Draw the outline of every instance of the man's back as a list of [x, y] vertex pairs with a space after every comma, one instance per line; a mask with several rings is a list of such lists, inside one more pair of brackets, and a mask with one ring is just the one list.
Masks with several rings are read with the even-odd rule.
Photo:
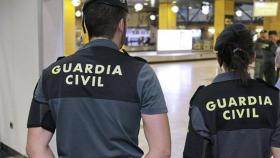
[[[129, 57], [120, 54], [107, 48], [96, 47], [84, 50], [71, 57], [61, 60], [52, 66], [46, 71], [44, 76], [47, 76], [47, 80], [45, 80], [46, 94], [49, 95], [51, 110], [56, 120], [57, 126], [57, 133], [58, 149], [60, 156], [78, 157], [82, 154], [90, 154], [82, 157], [110, 157], [118, 155], [124, 157], [133, 155], [136, 157], [141, 157], [143, 153], [138, 147], [138, 133], [141, 116], [137, 91], [137, 75], [145, 63], [137, 61]], [[51, 70], [55, 70], [56, 65], [62, 68], [61, 74], [53, 75]]]
[[118, 51], [123, 45], [126, 34], [128, 7], [126, 0], [87, 0], [83, 7], [83, 23], [84, 33], [87, 33], [90, 41], [86, 46], [81, 49], [74, 55], [60, 60], [44, 70], [36, 88], [33, 98], [29, 116], [28, 125], [27, 154], [31, 157], [55, 157], [52, 151], [49, 147], [49, 143], [52, 138], [54, 132], [57, 131], [57, 139], [58, 153], [59, 157], [68, 158], [102, 158], [119, 157], [123, 158], [130, 157], [142, 157], [143, 153], [138, 146], [138, 135], [140, 127], [140, 119], [143, 118], [143, 126], [145, 134], [149, 147], [149, 151], [146, 157], [157, 157], [166, 158], [170, 157], [171, 148], [170, 131], [165, 100], [161, 88], [160, 84], [152, 68], [142, 59], [130, 57], [127, 53], [122, 53]]
[[[60, 60], [49, 67], [44, 71], [38, 86], [41, 90], [41, 95], [44, 99], [40, 102], [46, 102], [51, 117], [47, 117], [43, 121], [51, 131], [57, 130], [57, 144], [59, 157], [72, 158], [81, 157], [85, 158], [100, 157], [143, 157], [143, 152], [138, 146], [138, 137], [140, 126], [141, 114], [158, 114], [167, 112], [165, 102], [159, 84], [155, 75], [151, 68], [143, 61], [131, 57], [125, 54], [121, 54], [118, 50], [102, 46], [91, 46], [83, 48], [74, 55]], [[147, 90], [152, 94], [160, 94], [152, 96], [153, 98], [145, 98]], [[152, 83], [156, 83], [151, 87], [148, 85]], [[156, 99], [155, 105], [151, 99]]]

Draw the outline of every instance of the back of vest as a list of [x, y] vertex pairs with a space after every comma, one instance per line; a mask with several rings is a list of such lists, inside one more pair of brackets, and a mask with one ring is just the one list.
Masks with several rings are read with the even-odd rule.
[[76, 158], [81, 157], [85, 158], [100, 157], [140, 157], [144, 154], [138, 146], [138, 136], [140, 128], [141, 113], [140, 110], [140, 103], [137, 90], [137, 80], [138, 74], [141, 69], [146, 63], [125, 55], [121, 54], [117, 51], [106, 47], [93, 47], [79, 51], [74, 55], [63, 59], [55, 63], [45, 70], [43, 76], [43, 85], [44, 93], [48, 100], [49, 104], [56, 126], [58, 151], [59, 157], [68, 158]]
[[209, 134], [210, 139], [213, 146], [213, 153], [215, 158], [270, 158], [270, 147], [271, 137], [276, 127], [279, 104], [279, 91], [275, 88], [268, 86], [265, 82], [254, 80], [249, 80], [247, 86], [242, 85], [239, 80], [234, 80], [217, 83], [214, 83], [198, 91], [192, 100], [190, 105], [198, 107], [198, 108], [202, 115]]

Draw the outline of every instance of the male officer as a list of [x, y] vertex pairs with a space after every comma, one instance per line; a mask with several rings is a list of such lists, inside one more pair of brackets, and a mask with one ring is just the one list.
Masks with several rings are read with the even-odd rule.
[[143, 119], [145, 133], [149, 146], [148, 158], [170, 158], [170, 132], [167, 114], [167, 109], [162, 91], [158, 80], [155, 74], [149, 65], [142, 61], [121, 53], [119, 51], [123, 44], [125, 38], [126, 28], [126, 18], [128, 9], [126, 0], [94, 0], [87, 1], [84, 7], [84, 20], [91, 42], [77, 52], [72, 56], [59, 60], [43, 71], [42, 75], [35, 90], [28, 121], [28, 135], [27, 152], [30, 158], [54, 158], [53, 154], [48, 145], [55, 131], [57, 132], [57, 140], [58, 156], [62, 158], [139, 158], [143, 156], [143, 152], [138, 146], [138, 136], [140, 128], [140, 120]]
[[264, 63], [263, 67], [264, 75], [266, 82], [267, 82], [271, 85], [274, 85], [276, 81], [275, 61], [277, 46], [277, 40], [278, 40], [277, 36], [278, 36], [276, 31], [269, 31], [269, 41], [267, 42], [268, 48], [267, 46], [264, 50]]
[[268, 32], [265, 30], [264, 30], [260, 32], [260, 38], [258, 39], [257, 40], [255, 44], [256, 55], [255, 66], [255, 78], [263, 78], [264, 74], [263, 66], [264, 64], [264, 54], [265, 48], [269, 47], [268, 40]]

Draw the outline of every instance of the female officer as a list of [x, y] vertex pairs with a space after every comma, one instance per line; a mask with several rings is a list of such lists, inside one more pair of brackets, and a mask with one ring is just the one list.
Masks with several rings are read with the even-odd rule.
[[242, 24], [233, 24], [224, 30], [217, 39], [215, 49], [217, 52], [218, 64], [225, 69], [225, 73], [219, 75], [214, 79], [213, 83], [208, 86], [199, 88], [191, 100], [189, 131], [187, 137], [184, 153], [184, 158], [269, 158], [272, 152], [275, 158], [280, 158], [280, 120], [279, 91], [275, 88], [260, 80], [255, 80], [251, 79], [248, 73], [248, 65], [253, 62], [254, 58], [253, 42], [251, 32]]

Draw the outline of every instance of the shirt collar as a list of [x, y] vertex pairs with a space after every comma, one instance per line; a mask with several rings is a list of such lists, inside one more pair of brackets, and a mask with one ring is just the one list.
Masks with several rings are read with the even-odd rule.
[[86, 49], [90, 47], [107, 47], [115, 50], [119, 50], [118, 46], [112, 41], [108, 39], [95, 39], [97, 40], [93, 40], [91, 41], [80, 49]]
[[216, 83], [225, 81], [234, 80], [241, 79], [241, 78], [240, 74], [239, 74], [235, 72], [228, 72], [220, 74], [213, 80], [213, 83]]

